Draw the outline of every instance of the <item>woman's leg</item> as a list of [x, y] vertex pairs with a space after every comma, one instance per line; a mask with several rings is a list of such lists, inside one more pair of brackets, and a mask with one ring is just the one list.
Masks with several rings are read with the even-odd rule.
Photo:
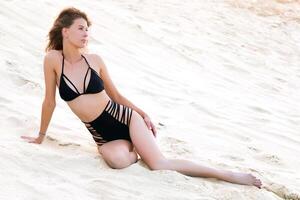
[[234, 183], [248, 185], [252, 185], [256, 186], [260, 188], [261, 184], [260, 180], [254, 177], [253, 175], [245, 173], [238, 173], [225, 170], [219, 170], [200, 165], [190, 161], [184, 160], [167, 159], [163, 156], [156, 143], [154, 137], [152, 133], [147, 127], [143, 119], [137, 112], [133, 111], [131, 120], [130, 125], [130, 135], [134, 146], [137, 152], [141, 157], [144, 162], [148, 165], [150, 169], [155, 170], [174, 170], [186, 175], [191, 176], [211, 178], [217, 178], [226, 181]]
[[129, 166], [137, 161], [137, 155], [135, 151], [133, 149], [133, 145], [129, 141], [119, 139], [121, 140], [116, 140], [108, 142], [104, 144], [99, 147], [98, 148], [99, 153], [100, 153], [107, 164], [112, 168], [117, 169], [121, 169]]

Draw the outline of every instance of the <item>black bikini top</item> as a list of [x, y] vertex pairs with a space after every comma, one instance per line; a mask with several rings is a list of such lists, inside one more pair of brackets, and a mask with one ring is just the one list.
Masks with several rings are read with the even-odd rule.
[[[63, 54], [62, 66], [62, 70], [60, 80], [59, 89], [59, 93], [62, 99], [66, 101], [70, 101], [76, 98], [81, 95], [88, 94], [93, 94], [98, 93], [104, 90], [104, 85], [103, 81], [98, 74], [93, 68], [91, 68], [85, 57], [81, 55], [84, 59], [88, 66], [88, 68], [84, 78], [83, 87], [83, 93], [80, 93], [73, 83], [69, 80], [67, 76], [63, 74], [64, 64], [64, 56]], [[89, 70], [91, 70], [91, 73], [89, 82], [86, 89], [85, 83], [87, 75], [88, 75]], [[76, 91], [75, 91], [69, 87], [65, 81], [65, 78], [73, 86]]]

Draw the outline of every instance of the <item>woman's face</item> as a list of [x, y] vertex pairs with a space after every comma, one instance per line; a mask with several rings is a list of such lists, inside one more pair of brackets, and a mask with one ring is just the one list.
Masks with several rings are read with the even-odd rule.
[[88, 39], [89, 35], [88, 32], [88, 28], [86, 20], [82, 18], [78, 18], [76, 19], [75, 19], [72, 25], [68, 28], [63, 28], [63, 38], [69, 42], [73, 45], [79, 48], [84, 48], [88, 43]]

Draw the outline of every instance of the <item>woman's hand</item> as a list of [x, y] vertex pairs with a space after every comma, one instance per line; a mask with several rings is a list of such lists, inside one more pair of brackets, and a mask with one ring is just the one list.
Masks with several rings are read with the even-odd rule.
[[37, 137], [23, 136], [20, 137], [23, 139], [28, 141], [26, 142], [40, 144], [43, 142], [45, 135], [40, 135]]
[[152, 132], [154, 136], [155, 138], [157, 133], [157, 132], [155, 127], [153, 123], [151, 121], [149, 116], [145, 114], [143, 117], [144, 120], [147, 126]]

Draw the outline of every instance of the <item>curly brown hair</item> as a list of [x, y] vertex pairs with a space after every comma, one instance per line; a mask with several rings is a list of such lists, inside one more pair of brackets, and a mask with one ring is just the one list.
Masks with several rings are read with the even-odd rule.
[[63, 48], [63, 42], [62, 29], [64, 28], [68, 28], [73, 24], [74, 20], [79, 19], [77, 18], [82, 18], [86, 20], [88, 27], [92, 24], [85, 13], [73, 7], [69, 7], [62, 10], [54, 22], [54, 23], [51, 29], [48, 34], [49, 40], [49, 41], [46, 47], [46, 52], [52, 50], [62, 50]]

